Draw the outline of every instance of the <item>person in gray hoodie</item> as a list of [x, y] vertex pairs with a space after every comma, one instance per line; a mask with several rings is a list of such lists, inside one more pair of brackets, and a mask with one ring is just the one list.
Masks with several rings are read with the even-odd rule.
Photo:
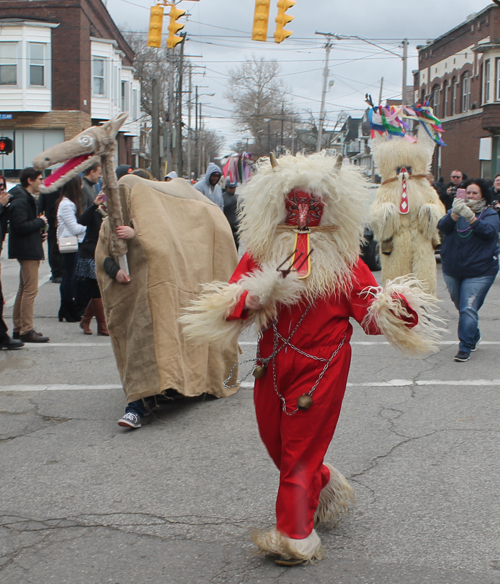
[[218, 184], [222, 175], [220, 167], [213, 163], [209, 163], [205, 176], [194, 185], [195, 188], [206, 196], [223, 210], [224, 206], [224, 202], [222, 190]]

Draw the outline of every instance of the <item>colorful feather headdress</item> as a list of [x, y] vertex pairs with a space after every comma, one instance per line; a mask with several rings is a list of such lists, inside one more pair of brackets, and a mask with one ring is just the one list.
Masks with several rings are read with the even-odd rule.
[[368, 112], [368, 117], [371, 128], [372, 140], [377, 132], [382, 135], [387, 135], [390, 139], [394, 136], [402, 137], [412, 142], [416, 142], [416, 138], [408, 134], [409, 125], [403, 120], [408, 119], [419, 121], [433, 141], [442, 146], [446, 146], [441, 136], [444, 130], [439, 119], [434, 115], [433, 110], [427, 100], [423, 105], [419, 104], [411, 106], [374, 106], [370, 96], [366, 95], [366, 101], [372, 107]]

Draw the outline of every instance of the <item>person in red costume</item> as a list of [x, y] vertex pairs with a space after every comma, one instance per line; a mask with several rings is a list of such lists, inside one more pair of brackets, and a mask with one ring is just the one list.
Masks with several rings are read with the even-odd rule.
[[245, 191], [240, 235], [247, 241], [247, 250], [228, 284], [216, 283], [207, 286], [204, 295], [192, 306], [192, 313], [182, 318], [186, 334], [213, 342], [238, 334], [250, 322], [257, 326], [259, 338], [255, 374], [254, 402], [260, 435], [281, 476], [276, 505], [276, 527], [268, 532], [255, 534], [254, 540], [261, 551], [274, 557], [279, 565], [292, 565], [323, 558], [323, 550], [314, 526], [320, 523], [334, 524], [355, 503], [354, 490], [343, 475], [324, 460], [338, 421], [350, 366], [352, 326], [348, 320], [353, 317], [369, 335], [386, 334], [393, 344], [412, 354], [424, 353], [436, 347], [435, 325], [423, 313], [432, 314], [434, 298], [423, 292], [415, 280], [408, 278], [386, 284], [385, 290], [379, 288], [371, 272], [359, 257], [359, 241], [363, 234], [364, 183], [357, 170], [342, 166], [339, 160], [316, 154], [311, 156], [286, 157], [263, 164]]

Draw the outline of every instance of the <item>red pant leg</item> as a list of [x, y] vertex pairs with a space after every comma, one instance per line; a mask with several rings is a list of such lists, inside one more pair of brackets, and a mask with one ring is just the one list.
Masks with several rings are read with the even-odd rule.
[[[261, 437], [270, 455], [280, 470], [280, 484], [276, 505], [277, 529], [284, 534], [295, 539], [303, 539], [312, 532], [314, 514], [318, 504], [320, 491], [329, 480], [329, 471], [323, 464], [323, 459], [333, 436], [340, 412], [350, 364], [351, 350], [349, 345], [345, 345], [332, 362], [313, 395], [313, 405], [306, 411], [299, 410], [295, 415], [289, 416], [282, 411], [282, 404], [275, 391], [271, 366], [264, 378], [256, 383], [255, 398], [256, 413]], [[316, 381], [322, 369], [322, 364], [289, 351], [277, 356], [278, 389], [285, 398], [289, 409], [295, 409], [297, 397], [309, 391]]]

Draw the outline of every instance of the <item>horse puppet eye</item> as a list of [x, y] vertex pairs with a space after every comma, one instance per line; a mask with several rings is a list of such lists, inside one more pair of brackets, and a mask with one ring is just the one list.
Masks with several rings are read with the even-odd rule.
[[92, 142], [92, 140], [90, 136], [89, 136], [83, 135], [85, 136], [81, 136], [79, 140], [82, 145], [85, 146], [89, 146]]

